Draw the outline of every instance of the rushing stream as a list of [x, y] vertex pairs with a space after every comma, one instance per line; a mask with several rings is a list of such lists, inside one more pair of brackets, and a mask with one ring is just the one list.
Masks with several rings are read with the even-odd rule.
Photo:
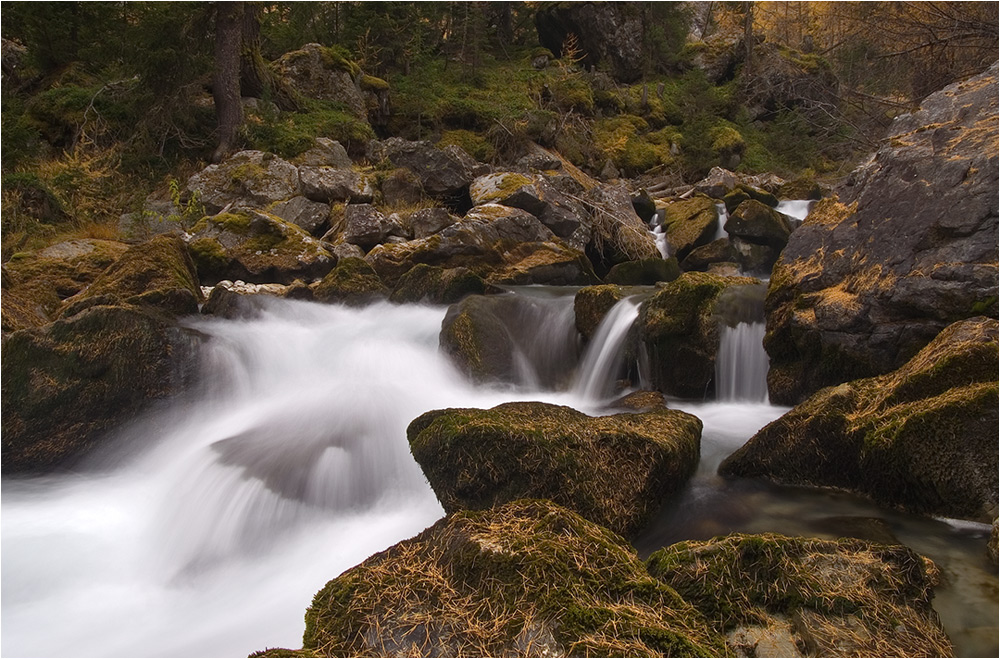
[[[638, 312], [637, 300], [620, 302], [581, 358], [575, 342], [571, 295], [531, 293], [531, 311], [518, 321], [524, 331], [519, 386], [487, 387], [471, 385], [437, 349], [444, 307], [379, 304], [361, 309], [273, 299], [256, 320], [192, 319], [190, 325], [207, 336], [203, 384], [196, 393], [150, 413], [117, 436], [111, 447], [70, 475], [2, 480], [2, 655], [7, 656], [242, 656], [265, 647], [301, 645], [304, 612], [315, 592], [328, 580], [371, 555], [426, 528], [444, 513], [409, 452], [404, 431], [411, 420], [427, 410], [448, 407], [490, 407], [509, 400], [540, 400], [573, 406], [593, 415], [604, 411], [623, 369], [623, 343]], [[666, 543], [738, 530], [838, 537], [852, 518], [880, 518], [893, 535], [938, 562], [946, 576], [935, 603], [960, 655], [997, 655], [997, 578], [985, 555], [984, 526], [954, 524], [888, 512], [845, 494], [770, 487], [746, 481], [727, 482], [714, 474], [719, 462], [785, 409], [768, 405], [761, 391], [759, 328], [742, 324], [721, 339], [733, 366], [719, 366], [723, 393], [721, 402], [674, 401], [669, 404], [697, 415], [705, 422], [701, 467], [680, 500], [667, 506], [635, 545], [643, 556]], [[574, 380], [558, 376], [567, 367], [580, 358]], [[753, 364], [750, 378], [741, 364]]]

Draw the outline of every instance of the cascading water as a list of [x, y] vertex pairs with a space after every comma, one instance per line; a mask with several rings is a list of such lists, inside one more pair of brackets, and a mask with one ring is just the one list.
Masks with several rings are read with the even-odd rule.
[[653, 237], [658, 251], [663, 259], [670, 258], [670, 247], [667, 238], [664, 225], [665, 210], [661, 208], [656, 211], [650, 221], [650, 231]]
[[728, 233], [725, 229], [725, 225], [728, 220], [728, 212], [725, 203], [716, 203], [717, 217], [717, 227], [716, 232], [713, 238], [713, 241], [721, 239], [728, 238]]
[[766, 381], [769, 361], [762, 344], [765, 332], [765, 324], [761, 322], [740, 322], [734, 327], [723, 324], [719, 328], [720, 338], [716, 364], [716, 398], [721, 401], [741, 401], [765, 403], [769, 400]]
[[605, 316], [598, 326], [581, 362], [573, 389], [574, 394], [584, 399], [599, 402], [613, 393], [616, 377], [621, 368], [626, 339], [631, 328], [639, 314], [640, 299], [637, 295], [620, 300]]
[[800, 224], [808, 215], [814, 202], [813, 200], [783, 200], [778, 203], [775, 209], [779, 212], [793, 219]]
[[[591, 342], [572, 390], [563, 392], [540, 376], [515, 388], [486, 388], [468, 383], [437, 349], [444, 308], [379, 304], [360, 309], [275, 299], [263, 302], [261, 316], [252, 320], [195, 319], [190, 324], [209, 338], [204, 359], [206, 383], [199, 393], [139, 420], [87, 470], [44, 477], [2, 479], [2, 653], [7, 656], [242, 656], [268, 646], [300, 647], [304, 612], [316, 590], [337, 574], [433, 523], [443, 512], [408, 451], [404, 429], [424, 411], [448, 407], [489, 407], [511, 400], [542, 400], [601, 414], [621, 365], [621, 347], [639, 309], [635, 299], [624, 300], [610, 313]], [[749, 394], [756, 401], [668, 402], [703, 419], [700, 469], [677, 501], [670, 502], [635, 545], [643, 556], [667, 543], [731, 532], [773, 532], [838, 537], [840, 520], [880, 517], [903, 542], [934, 559], [945, 576], [934, 601], [959, 655], [996, 655], [997, 575], [982, 555], [983, 525], [958, 525], [880, 510], [866, 501], [840, 493], [779, 488], [748, 481], [725, 481], [715, 474], [719, 463], [761, 427], [786, 411]], [[555, 363], [575, 355], [576, 336], [564, 339], [572, 296], [522, 289], [517, 292], [534, 311], [523, 317], [518, 340], [529, 368], [543, 373], [554, 342], [566, 340], [573, 344]], [[758, 316], [750, 287], [731, 304], [749, 330]]]

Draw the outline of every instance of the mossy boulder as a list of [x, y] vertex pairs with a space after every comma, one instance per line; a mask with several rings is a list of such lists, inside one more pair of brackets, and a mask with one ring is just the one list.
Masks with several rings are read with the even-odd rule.
[[681, 489], [695, 470], [699, 457], [701, 422], [696, 417], [674, 409], [638, 414], [627, 413], [603, 417], [591, 417], [565, 406], [537, 403], [506, 403], [488, 410], [464, 409], [434, 410], [415, 419], [407, 430], [411, 450], [447, 512], [468, 509], [484, 509], [521, 498], [546, 498], [572, 509], [592, 521], [625, 535], [635, 534], [667, 497]]
[[268, 213], [249, 209], [202, 218], [195, 226], [189, 246], [202, 283], [213, 284], [225, 279], [261, 283], [290, 283], [296, 279], [311, 279], [325, 275], [334, 265], [334, 258], [321, 242], [299, 227]]
[[190, 178], [186, 185], [186, 197], [196, 196], [197, 202], [202, 205], [207, 213], [215, 215], [227, 207], [236, 208], [265, 208], [273, 203], [289, 199], [299, 193], [299, 174], [295, 166], [275, 155], [260, 151], [248, 150], [236, 153], [221, 163], [210, 165]]
[[773, 534], [755, 535], [734, 534], [705, 541], [684, 541], [652, 554], [647, 563], [650, 573], [704, 613], [716, 631], [726, 635], [731, 651], [737, 656], [927, 656], [948, 657], [954, 654], [931, 603], [937, 570], [931, 563], [902, 545], [885, 545], [854, 539], [828, 540], [788, 537]]
[[821, 390], [757, 433], [747, 444], [723, 462], [720, 472], [727, 476], [760, 477], [784, 483], [845, 488], [867, 495], [880, 503], [921, 513], [991, 522], [997, 512], [998, 470], [997, 444], [998, 438], [998, 321], [980, 318], [954, 323], [901, 368], [883, 376], [859, 380]]
[[723, 292], [730, 287], [760, 284], [758, 280], [747, 277], [724, 277], [707, 273], [689, 272], [662, 287], [657, 293], [642, 305], [639, 318], [640, 340], [646, 345], [651, 362], [652, 383], [658, 390], [671, 395], [699, 399], [710, 396], [714, 391], [715, 363], [719, 340], [719, 320], [716, 315], [716, 305]]
[[637, 215], [631, 201], [631, 197], [625, 185], [596, 185], [587, 190], [583, 198], [591, 214], [592, 229], [591, 238], [586, 251], [602, 274], [619, 262], [661, 257], [655, 241], [648, 227]]
[[487, 278], [488, 282], [495, 285], [530, 285], [534, 284], [557, 285], [588, 285], [595, 284], [599, 281], [589, 260], [583, 252], [568, 246], [560, 241], [522, 243], [504, 253], [505, 265], [489, 274]]
[[197, 313], [203, 298], [195, 267], [186, 245], [180, 238], [170, 235], [161, 235], [145, 243], [131, 247], [113, 264], [103, 271], [85, 290], [66, 300], [60, 315], [66, 318], [92, 306], [103, 305], [129, 305], [154, 308], [166, 313], [180, 315]]
[[317, 593], [307, 611], [302, 650], [272, 651], [271, 656], [517, 656], [720, 656], [726, 649], [721, 636], [709, 630], [701, 615], [677, 596], [673, 590], [650, 577], [630, 546], [620, 537], [549, 501], [517, 501], [489, 511], [464, 511], [450, 515], [422, 533], [372, 557], [333, 580]]
[[770, 246], [779, 252], [786, 245], [792, 229], [786, 217], [769, 206], [755, 199], [747, 199], [739, 204], [729, 217], [724, 228], [731, 237], [736, 237], [752, 243]]
[[337, 49], [327, 47], [314, 43], [309, 43], [296, 50], [288, 52], [273, 63], [276, 73], [302, 95], [311, 98], [342, 103], [357, 119], [366, 119], [367, 112], [360, 82], [362, 75], [357, 64], [343, 56]]
[[825, 196], [822, 188], [814, 179], [807, 177], [801, 177], [794, 180], [787, 182], [780, 187], [777, 192], [777, 196], [781, 199], [792, 200], [820, 200]]
[[737, 263], [739, 255], [728, 238], [720, 238], [690, 251], [680, 264], [681, 271], [708, 271], [713, 264], [724, 263]]
[[113, 241], [90, 239], [83, 239], [57, 243], [37, 252], [24, 252], [15, 254], [3, 266], [2, 321], [2, 331], [6, 333], [45, 325], [54, 319], [63, 306], [64, 300], [82, 291], [127, 250], [129, 245]]
[[618, 302], [635, 292], [623, 286], [610, 284], [582, 287], [574, 297], [575, 326], [585, 341], [590, 339], [605, 316]]
[[701, 195], [688, 199], [673, 201], [665, 204], [664, 229], [671, 252], [678, 260], [683, 260], [694, 248], [707, 244], [713, 240], [718, 230], [718, 213], [715, 200]]
[[386, 161], [394, 166], [408, 169], [418, 178], [425, 193], [434, 197], [447, 197], [467, 191], [469, 185], [475, 177], [484, 173], [487, 168], [476, 161], [459, 147], [451, 145], [441, 149], [426, 141], [410, 141], [394, 137], [371, 145], [369, 157], [374, 162]]
[[629, 286], [635, 286], [652, 285], [658, 282], [669, 282], [680, 276], [680, 270], [676, 257], [671, 257], [667, 259], [655, 258], [620, 263], [612, 267], [604, 279], [605, 283]]
[[58, 320], [43, 327], [13, 333], [5, 340], [2, 364], [2, 468], [4, 473], [52, 470], [97, 448], [104, 434], [136, 416], [149, 402], [181, 392], [192, 378], [195, 338], [162, 316], [132, 307], [94, 306], [64, 320]]
[[481, 296], [471, 296], [450, 307], [443, 321], [440, 336], [440, 347], [468, 377], [478, 381], [499, 381], [510, 382], [516, 380], [516, 340], [506, 326], [506, 320], [517, 316], [518, 301], [508, 296], [489, 297]]
[[358, 306], [367, 304], [377, 300], [388, 298], [389, 290], [368, 263], [362, 259], [349, 257], [340, 260], [336, 266], [317, 284], [312, 288], [314, 297], [318, 301], [330, 303], [335, 302]]
[[485, 293], [486, 285], [482, 278], [466, 268], [444, 268], [423, 264], [419, 264], [402, 276], [390, 296], [390, 301], [397, 303], [406, 303], [425, 302], [435, 304], [455, 304], [470, 295], [481, 295]]

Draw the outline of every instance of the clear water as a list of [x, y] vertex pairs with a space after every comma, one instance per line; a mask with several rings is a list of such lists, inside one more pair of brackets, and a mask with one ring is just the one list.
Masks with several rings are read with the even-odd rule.
[[[428, 410], [449, 407], [489, 407], [510, 400], [544, 400], [599, 414], [609, 381], [594, 391], [540, 391], [530, 380], [492, 389], [472, 386], [440, 354], [436, 345], [445, 308], [380, 304], [361, 309], [271, 299], [253, 322], [195, 318], [191, 324], [210, 338], [204, 364], [206, 385], [197, 394], [150, 414], [117, 438], [118, 443], [75, 473], [42, 478], [3, 479], [0, 543], [2, 550], [2, 654], [6, 656], [242, 656], [268, 646], [300, 647], [304, 612], [315, 592], [328, 580], [371, 555], [426, 528], [443, 513], [408, 449], [404, 430], [412, 419]], [[984, 528], [892, 514], [842, 494], [773, 488], [746, 481], [725, 482], [714, 474], [719, 462], [784, 410], [760, 402], [677, 403], [670, 404], [698, 415], [705, 424], [702, 465], [680, 501], [668, 506], [636, 546], [645, 554], [669, 542], [735, 530], [820, 534], [829, 515], [884, 518], [901, 540], [938, 561], [949, 580], [938, 594], [938, 609], [961, 654], [996, 656], [996, 567], [984, 559]], [[565, 331], [564, 322], [528, 314], [523, 331], [543, 345]], [[564, 301], [551, 305], [552, 316], [562, 313]], [[553, 297], [551, 292], [527, 291], [536, 298]], [[605, 372], [615, 379], [619, 369], [610, 365]], [[581, 368], [577, 381], [591, 376]]]

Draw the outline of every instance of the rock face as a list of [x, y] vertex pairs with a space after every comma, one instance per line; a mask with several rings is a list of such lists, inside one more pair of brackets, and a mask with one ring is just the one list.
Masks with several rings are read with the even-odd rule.
[[586, 66], [593, 67], [602, 61], [607, 62], [614, 77], [621, 82], [632, 82], [640, 76], [642, 67], [644, 28], [640, 11], [626, 3], [572, 3], [548, 5], [539, 10], [535, 18], [540, 44], [559, 57], [566, 37], [571, 33], [577, 35]]
[[979, 315], [997, 316], [998, 171], [997, 138], [997, 66], [986, 73], [928, 96], [919, 112], [895, 119], [886, 142], [868, 163], [852, 174], [850, 186], [840, 192], [845, 205], [829, 199], [819, 202], [804, 223], [793, 233], [774, 270], [768, 300], [768, 333], [764, 344], [772, 360], [768, 381], [772, 402], [793, 405], [824, 386], [884, 373], [902, 365], [951, 322]]
[[289, 283], [298, 278], [311, 279], [325, 275], [335, 264], [334, 258], [319, 241], [297, 226], [268, 213], [249, 209], [202, 218], [194, 228], [189, 246], [203, 284], [213, 284], [224, 279], [263, 283]]
[[488, 410], [466, 409], [435, 410], [416, 418], [407, 430], [411, 450], [447, 512], [468, 509], [483, 509], [522, 498], [544, 498], [566, 506], [592, 521], [625, 535], [634, 534], [669, 494], [679, 491], [695, 470], [699, 457], [701, 422], [696, 417], [676, 410], [658, 410], [650, 413], [591, 417], [571, 408], [543, 403], [507, 403]]
[[235, 154], [220, 164], [210, 165], [189, 179], [187, 185], [187, 194], [197, 196], [197, 200], [209, 214], [217, 214], [229, 205], [233, 208], [266, 207], [270, 204], [288, 199], [298, 194], [299, 186], [299, 175], [296, 166], [272, 154], [259, 151], [243, 151]]
[[99, 444], [101, 434], [134, 417], [147, 402], [180, 392], [190, 379], [194, 339], [169, 321], [145, 311], [130, 307], [94, 306], [66, 320], [60, 320], [37, 329], [15, 332], [5, 341], [2, 365], [2, 470], [6, 473], [51, 469], [79, 457]]
[[724, 634], [734, 656], [827, 656], [952, 656], [952, 648], [931, 605], [935, 577], [929, 562], [902, 545], [888, 546], [860, 540], [825, 540], [774, 535], [743, 535], [737, 534], [702, 542], [682, 542], [654, 553], [647, 562], [650, 573], [674, 589], [706, 616], [716, 631]]
[[902, 507], [915, 512], [989, 522], [997, 515], [998, 471], [997, 443], [998, 437], [998, 321], [980, 318], [954, 323], [901, 368], [889, 374], [824, 389], [757, 433], [746, 445], [724, 461], [719, 471], [725, 475], [766, 478], [785, 483], [840, 487], [865, 494], [884, 505]]
[[447, 269], [421, 264], [416, 266], [401, 277], [390, 297], [390, 301], [397, 303], [411, 303], [424, 302], [436, 304], [453, 304], [470, 295], [483, 295], [485, 291], [485, 282], [477, 275], [466, 268], [455, 268]]
[[115, 263], [102, 272], [90, 286], [76, 295], [66, 300], [61, 316], [67, 318], [93, 306], [104, 305], [128, 305], [151, 308], [164, 312], [180, 315], [198, 313], [198, 305], [203, 299], [194, 264], [186, 246], [177, 236], [161, 235], [143, 244], [129, 248]]
[[575, 326], [585, 341], [590, 339], [605, 316], [618, 302], [634, 293], [629, 289], [619, 285], [606, 284], [581, 288], [574, 297]]
[[374, 556], [330, 582], [316, 594], [307, 612], [302, 650], [272, 650], [252, 656], [621, 656], [719, 656], [726, 650], [721, 636], [708, 630], [703, 618], [668, 587], [650, 577], [630, 546], [618, 536], [548, 501], [519, 501], [488, 511], [465, 511], [451, 515], [418, 535]]
[[727, 288], [757, 285], [759, 280], [746, 277], [727, 277], [697, 272], [688, 272], [662, 287], [656, 294], [642, 305], [639, 320], [641, 341], [646, 345], [651, 361], [652, 383], [659, 391], [676, 396], [700, 399], [711, 395], [714, 390], [715, 364], [719, 341], [717, 302]]

